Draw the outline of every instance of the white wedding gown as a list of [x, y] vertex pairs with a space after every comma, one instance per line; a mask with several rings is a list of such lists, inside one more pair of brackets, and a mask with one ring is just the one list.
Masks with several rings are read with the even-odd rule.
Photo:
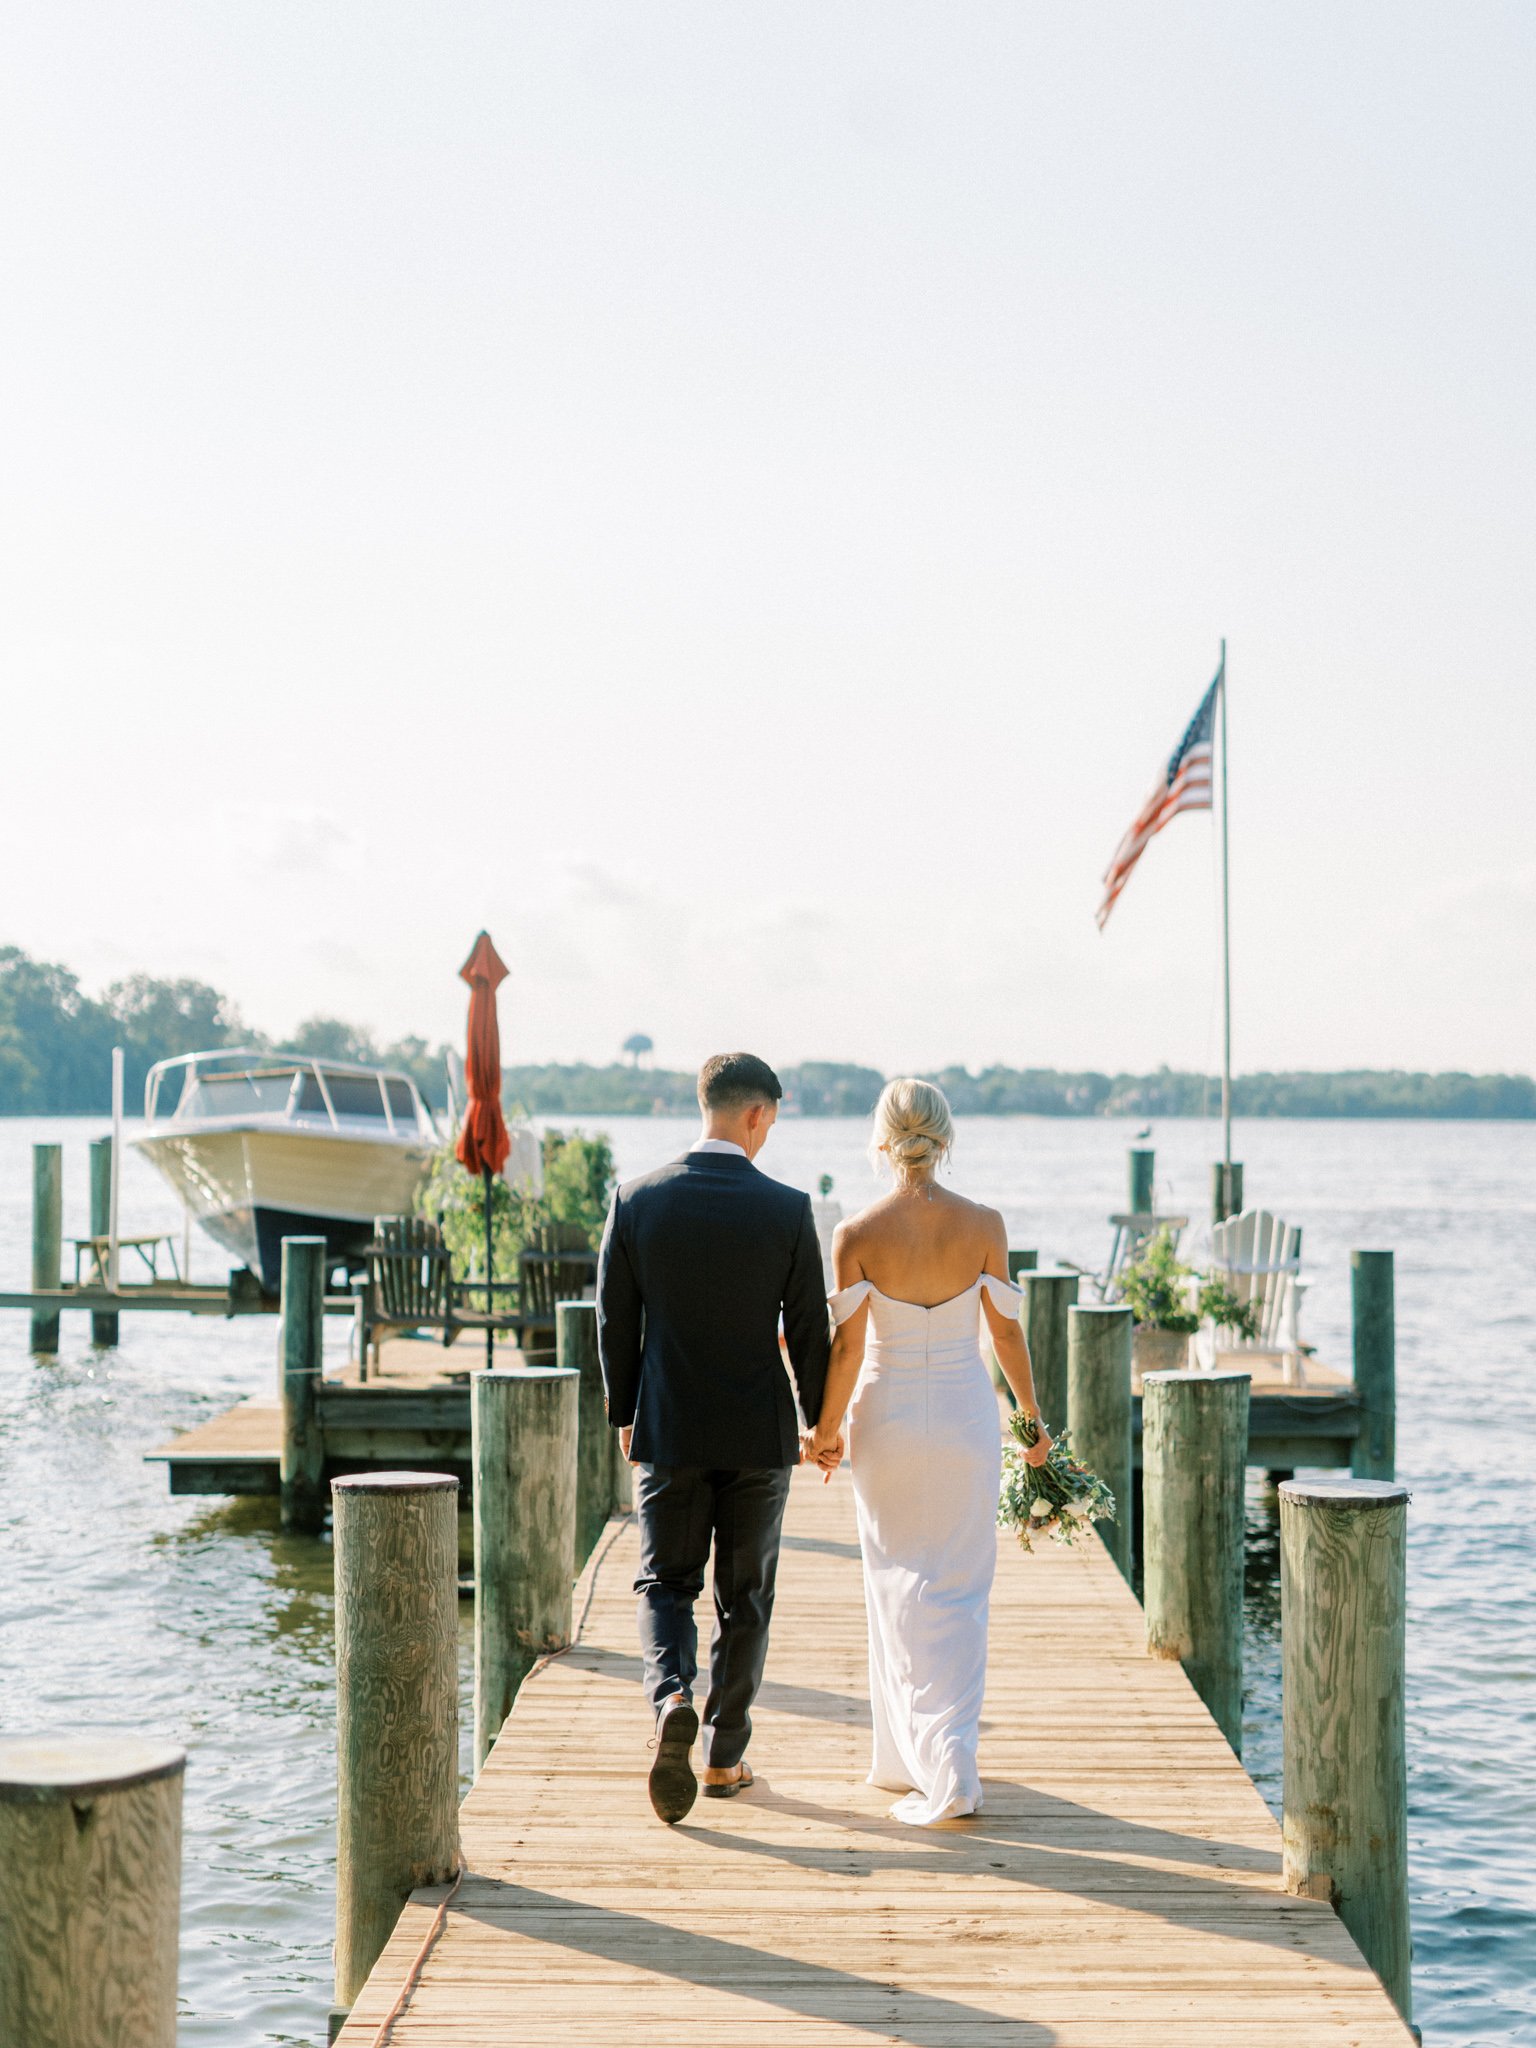
[[835, 1322], [844, 1322], [867, 1300], [871, 1311], [866, 1353], [849, 1412], [849, 1451], [865, 1577], [874, 1744], [869, 1783], [908, 1794], [891, 1809], [895, 1817], [918, 1826], [978, 1811], [983, 1800], [976, 1759], [985, 1682], [989, 1596], [995, 1567], [1002, 1438], [998, 1402], [979, 1344], [982, 1289], [1007, 1313], [1016, 1313], [1023, 1298], [1017, 1287], [983, 1274], [964, 1292], [929, 1309], [889, 1297], [865, 1280], [841, 1290], [829, 1300]]

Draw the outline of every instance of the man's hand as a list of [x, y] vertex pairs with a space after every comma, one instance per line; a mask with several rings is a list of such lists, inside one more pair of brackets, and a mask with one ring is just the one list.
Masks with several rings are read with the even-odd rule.
[[826, 1432], [819, 1425], [809, 1432], [805, 1440], [804, 1455], [806, 1462], [817, 1464], [822, 1470], [824, 1483], [828, 1482], [844, 1456], [845, 1442], [841, 1430]]
[[633, 1425], [621, 1427], [619, 1434], [621, 1453], [626, 1463], [632, 1463], [631, 1450], [633, 1434]]

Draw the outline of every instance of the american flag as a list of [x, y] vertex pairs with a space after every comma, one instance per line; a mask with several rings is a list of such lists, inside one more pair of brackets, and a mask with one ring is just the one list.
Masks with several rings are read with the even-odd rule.
[[1212, 809], [1212, 741], [1216, 702], [1223, 678], [1218, 672], [1168, 762], [1167, 767], [1118, 846], [1104, 878], [1105, 893], [1097, 914], [1098, 927], [1102, 930], [1118, 898], [1148, 843], [1171, 819], [1184, 810]]

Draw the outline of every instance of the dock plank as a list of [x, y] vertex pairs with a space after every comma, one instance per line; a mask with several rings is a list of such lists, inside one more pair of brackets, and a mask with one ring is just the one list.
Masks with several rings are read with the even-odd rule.
[[[1230, 2048], [1233, 2042], [1404, 2048], [1412, 2038], [1331, 1908], [1283, 1893], [1276, 1824], [1179, 1668], [1145, 1656], [1141, 1610], [1098, 1542], [1024, 1556], [1005, 1538], [995, 1594], [982, 1760], [987, 1806], [976, 1818], [919, 1831], [889, 1819], [890, 1795], [864, 1784], [869, 1742], [864, 1615], [850, 1485], [798, 1474], [792, 1487], [772, 1644], [750, 1749], [759, 1783], [734, 1801], [702, 1803], [674, 1830], [656, 1823], [644, 1792], [649, 1717], [640, 1694], [632, 1591], [637, 1545], [633, 1523], [614, 1523], [584, 1580], [581, 1642], [529, 1681], [462, 1810], [467, 1874], [407, 2003], [385, 2038], [395, 2048], [453, 2042], [465, 2048], [580, 2048], [636, 2036], [689, 2048], [822, 2048], [884, 2042], [914, 2048]], [[372, 2048], [445, 1898], [441, 1890], [413, 1898], [339, 2038], [346, 2048]]]

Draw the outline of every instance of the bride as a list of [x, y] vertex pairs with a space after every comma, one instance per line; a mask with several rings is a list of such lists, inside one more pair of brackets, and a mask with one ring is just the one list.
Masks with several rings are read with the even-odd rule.
[[[1038, 1417], [1028, 1349], [1018, 1317], [1022, 1295], [1008, 1280], [1002, 1215], [941, 1187], [934, 1176], [954, 1144], [950, 1106], [937, 1086], [904, 1078], [887, 1084], [875, 1110], [874, 1143], [894, 1174], [891, 1191], [837, 1228], [833, 1245], [835, 1334], [820, 1419], [806, 1440], [806, 1455], [830, 1474], [843, 1455], [842, 1420], [852, 1398], [848, 1442], [866, 1587], [874, 1748], [869, 1783], [906, 1794], [890, 1809], [896, 1818], [920, 1826], [975, 1812], [983, 1803], [976, 1756], [985, 1681], [988, 1604], [995, 1562], [1001, 1451], [999, 1407], [978, 1340], [982, 1313], [1001, 1369], [1022, 1410]], [[1051, 1443], [1043, 1428], [1029, 1462], [1043, 1463]]]

